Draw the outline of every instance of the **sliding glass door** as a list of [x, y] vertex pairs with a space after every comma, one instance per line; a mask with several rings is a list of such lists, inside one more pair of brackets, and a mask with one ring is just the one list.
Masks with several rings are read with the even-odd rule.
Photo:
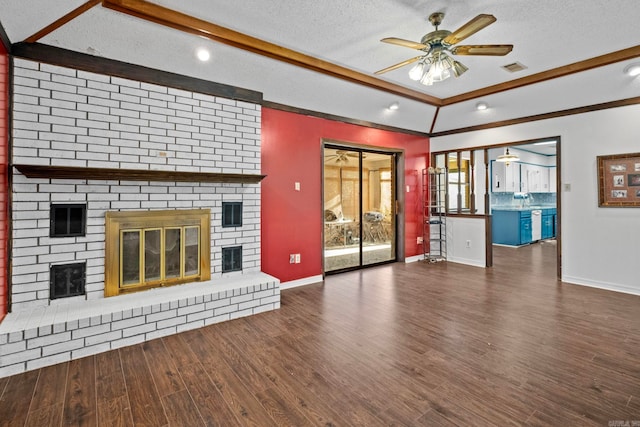
[[324, 145], [324, 272], [333, 272], [357, 268], [368, 265], [392, 261], [396, 260], [395, 169], [395, 155], [367, 150]]

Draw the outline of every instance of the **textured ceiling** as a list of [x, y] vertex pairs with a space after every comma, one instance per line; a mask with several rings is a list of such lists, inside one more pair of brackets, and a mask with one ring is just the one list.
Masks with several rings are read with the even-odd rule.
[[[462, 76], [426, 87], [408, 79], [408, 66], [382, 75], [380, 79], [442, 99], [488, 87], [635, 46], [640, 42], [640, 1], [620, 0], [605, 3], [599, 0], [515, 0], [507, 1], [485, 0], [377, 0], [359, 1], [327, 0], [312, 2], [296, 0], [265, 1], [261, 0], [155, 0], [154, 3], [347, 68], [373, 77], [373, 72], [417, 55], [413, 49], [381, 43], [379, 39], [392, 36], [417, 41], [433, 28], [426, 18], [434, 11], [446, 13], [441, 29], [454, 30], [480, 13], [494, 14], [498, 21], [466, 39], [462, 44], [514, 44], [513, 52], [504, 57], [456, 57], [470, 69]], [[436, 115], [436, 107], [395, 94], [345, 81], [120, 13], [97, 5], [41, 39], [41, 43], [260, 91], [266, 100], [295, 107], [422, 132], [430, 131]], [[555, 79], [441, 107], [433, 131], [437, 132], [597, 104], [640, 96], [640, 78], [632, 79], [622, 73], [625, 66], [640, 59], [636, 58]], [[19, 43], [80, 5], [85, 1], [17, 0], [0, 0], [0, 22], [12, 43]], [[209, 62], [201, 63], [193, 56], [197, 47], [207, 47], [213, 55]], [[509, 73], [500, 66], [519, 61], [529, 68], [517, 73]], [[481, 100], [487, 102], [491, 109], [481, 112], [475, 111], [475, 104]], [[394, 101], [400, 102], [400, 109], [392, 112], [384, 108]]]

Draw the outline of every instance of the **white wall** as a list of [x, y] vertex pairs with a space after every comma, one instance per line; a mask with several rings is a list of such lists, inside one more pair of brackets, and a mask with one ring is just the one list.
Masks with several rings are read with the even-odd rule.
[[484, 217], [466, 217], [457, 216], [455, 217], [447, 217], [447, 260], [449, 261], [481, 267], [485, 267], [486, 263], [485, 246], [485, 222]]
[[[640, 208], [598, 208], [598, 201], [596, 156], [603, 155], [640, 152], [640, 105], [629, 106], [510, 126], [435, 138], [431, 138], [431, 150], [437, 151], [519, 141], [556, 136], [561, 136], [561, 192], [558, 196], [562, 206], [562, 281], [597, 287], [640, 295], [640, 275], [637, 270], [640, 257]], [[570, 191], [565, 190], [564, 185], [570, 185]]]

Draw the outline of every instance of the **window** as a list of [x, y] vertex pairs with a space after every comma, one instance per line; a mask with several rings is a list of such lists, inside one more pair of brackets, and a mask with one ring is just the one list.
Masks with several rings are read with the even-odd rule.
[[238, 227], [242, 226], [242, 202], [222, 202], [222, 227]]
[[228, 247], [222, 249], [222, 271], [223, 273], [242, 270], [242, 246], [237, 246], [235, 247]]
[[210, 211], [202, 209], [192, 210], [160, 211], [106, 212], [105, 296], [109, 296], [152, 288], [196, 281], [208, 280], [210, 276]]
[[488, 181], [489, 175], [488, 154], [487, 149], [480, 148], [473, 150], [461, 150], [432, 153], [431, 165], [446, 171], [446, 191], [441, 196], [446, 203], [448, 213], [482, 215], [488, 212], [489, 207], [484, 205], [489, 201], [489, 190]]
[[55, 299], [81, 295], [85, 295], [86, 267], [86, 263], [81, 263], [60, 265], [53, 265], [50, 269], [50, 299]]
[[86, 204], [52, 204], [50, 208], [50, 237], [59, 237], [82, 236], [86, 235], [86, 212], [87, 208]]

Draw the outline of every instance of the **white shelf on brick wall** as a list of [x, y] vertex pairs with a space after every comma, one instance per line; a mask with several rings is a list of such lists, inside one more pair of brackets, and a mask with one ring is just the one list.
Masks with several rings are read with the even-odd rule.
[[259, 183], [266, 175], [252, 174], [176, 171], [123, 169], [105, 168], [71, 167], [18, 164], [14, 165], [16, 169], [29, 178], [62, 179], [111, 180], [148, 181], [175, 182], [205, 182], [228, 183]]

